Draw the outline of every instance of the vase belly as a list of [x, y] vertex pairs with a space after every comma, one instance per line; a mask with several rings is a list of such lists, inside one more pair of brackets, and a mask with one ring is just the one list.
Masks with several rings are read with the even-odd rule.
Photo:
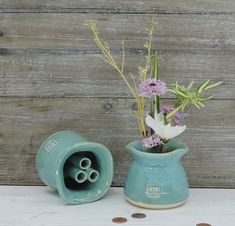
[[176, 151], [172, 156], [164, 158], [161, 158], [159, 162], [157, 158], [153, 161], [151, 157], [147, 158], [142, 156], [134, 155], [134, 159], [129, 169], [124, 185], [124, 194], [127, 200], [135, 205], [147, 208], [156, 209], [172, 208], [183, 204], [187, 199], [189, 194], [188, 189], [188, 181], [182, 164], [179, 156]]

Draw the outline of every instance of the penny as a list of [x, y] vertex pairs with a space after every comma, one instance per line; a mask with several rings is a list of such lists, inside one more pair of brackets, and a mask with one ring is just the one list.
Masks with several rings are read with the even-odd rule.
[[212, 225], [205, 223], [200, 223], [196, 224], [196, 226], [212, 226]]
[[133, 213], [131, 216], [134, 218], [141, 219], [146, 217], [147, 216], [143, 213]]
[[113, 224], [114, 223], [121, 224], [127, 222], [127, 218], [121, 217], [116, 217], [112, 219]]

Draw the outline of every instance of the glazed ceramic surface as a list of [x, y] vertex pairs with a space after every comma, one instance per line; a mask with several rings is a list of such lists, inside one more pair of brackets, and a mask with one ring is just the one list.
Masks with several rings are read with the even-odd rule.
[[[103, 145], [87, 141], [87, 139], [81, 136], [79, 133], [71, 131], [61, 131], [52, 135], [45, 140], [39, 149], [36, 161], [36, 167], [42, 181], [47, 185], [57, 190], [60, 196], [69, 204], [80, 204], [95, 201], [103, 196], [111, 185], [113, 174], [113, 160], [110, 151]], [[92, 169], [97, 171], [95, 179], [92, 181], [87, 179]], [[87, 167], [79, 168], [80, 164], [89, 163]], [[88, 167], [92, 167], [90, 171]]]
[[171, 152], [159, 154], [151, 153], [146, 152], [141, 143], [141, 141], [135, 141], [126, 146], [127, 148], [134, 157], [134, 159], [130, 167], [126, 180], [125, 179], [124, 192], [125, 196], [128, 201], [134, 204], [145, 208], [160, 209], [176, 207], [184, 203], [188, 196], [188, 183], [183, 166], [181, 162], [181, 158], [188, 150], [187, 146], [175, 140], [171, 140], [165, 145], [169, 147], [176, 147], [177, 149]]

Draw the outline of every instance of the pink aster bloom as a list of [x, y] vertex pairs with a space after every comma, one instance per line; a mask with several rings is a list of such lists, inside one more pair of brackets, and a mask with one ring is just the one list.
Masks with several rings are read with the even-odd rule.
[[160, 136], [156, 134], [154, 134], [148, 137], [143, 139], [142, 142], [143, 146], [150, 149], [151, 148], [156, 146], [159, 145], [163, 144], [163, 142]]
[[160, 80], [153, 79], [149, 78], [146, 79], [146, 80], [141, 83], [139, 87], [140, 95], [144, 97], [150, 98], [155, 95], [160, 96], [166, 93], [167, 90], [166, 83]]
[[[164, 105], [160, 107], [160, 112], [161, 112], [165, 115], [166, 115], [172, 111], [173, 109], [173, 107], [168, 105]], [[179, 125], [180, 125], [180, 122], [182, 118], [180, 113], [177, 111], [174, 116], [173, 120], [173, 124], [174, 126]]]

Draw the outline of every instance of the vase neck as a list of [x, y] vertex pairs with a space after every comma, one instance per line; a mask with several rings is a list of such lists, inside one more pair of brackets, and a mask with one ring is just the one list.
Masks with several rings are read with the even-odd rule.
[[165, 164], [173, 162], [178, 161], [186, 154], [188, 150], [187, 146], [177, 141], [169, 141], [166, 145], [170, 147], [174, 147], [176, 148], [174, 151], [166, 153], [149, 153], [143, 146], [141, 142], [142, 141], [135, 141], [127, 145], [127, 148], [129, 151], [134, 157], [136, 159], [143, 162], [154, 164]]

